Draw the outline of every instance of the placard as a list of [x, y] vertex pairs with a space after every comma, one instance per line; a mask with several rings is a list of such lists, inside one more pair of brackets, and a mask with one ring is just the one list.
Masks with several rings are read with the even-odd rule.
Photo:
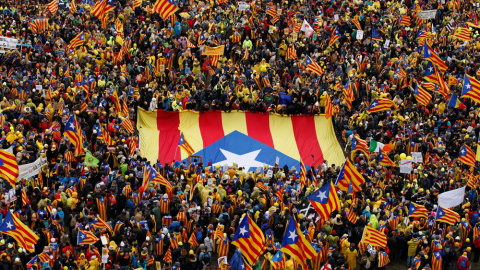
[[14, 38], [0, 37], [0, 46], [1, 48], [5, 48], [10, 50], [14, 50], [18, 44], [18, 40]]
[[274, 177], [273, 176], [273, 171], [269, 169], [267, 172], [266, 176], [270, 178]]
[[388, 48], [390, 44], [390, 39], [386, 39], [385, 41], [384, 48]]
[[157, 261], [156, 264], [156, 268], [157, 270], [161, 270], [161, 263]]
[[416, 163], [421, 163], [423, 162], [422, 153], [420, 152], [412, 152], [411, 154], [413, 162]]
[[238, 2], [238, 7], [239, 11], [245, 11], [247, 8], [247, 3], [245, 2]]
[[222, 262], [225, 264], [229, 263], [227, 261], [227, 256], [223, 256], [219, 258], [218, 258], [217, 262], [219, 267], [222, 266]]
[[41, 85], [36, 85], [36, 90], [42, 90], [43, 88], [43, 86]]
[[52, 108], [53, 106], [53, 110], [57, 110], [61, 108], [63, 106], [64, 102], [55, 102], [54, 104], [53, 102]]
[[102, 255], [102, 262], [103, 264], [107, 264], [109, 260], [109, 256], [107, 255]]
[[400, 173], [410, 174], [412, 170], [412, 160], [406, 159], [401, 159], [400, 164]]
[[5, 193], [5, 203], [8, 204], [9, 204], [13, 202], [17, 199], [15, 189], [13, 189], [13, 188], [8, 191], [10, 192]]
[[433, 9], [435, 10], [429, 10], [419, 11], [417, 14], [418, 18], [424, 20], [435, 19], [437, 13], [437, 9]]
[[339, 19], [339, 16], [340, 15], [336, 14], [334, 16], [334, 20], [336, 23]]
[[224, 164], [223, 167], [223, 172], [227, 172], [229, 167], [228, 168], [228, 164]]
[[[101, 236], [100, 239], [101, 237], [101, 241], [103, 245], [108, 245], [108, 241], [106, 237], [107, 236]], [[103, 252], [103, 249], [102, 250]]]
[[356, 35], [356, 39], [362, 40], [363, 38], [364, 33], [363, 30], [357, 30]]
[[298, 37], [298, 33], [295, 31], [292, 32], [292, 37], [293, 41], [296, 41]]
[[275, 164], [279, 165], [279, 157], [276, 157], [276, 159]]

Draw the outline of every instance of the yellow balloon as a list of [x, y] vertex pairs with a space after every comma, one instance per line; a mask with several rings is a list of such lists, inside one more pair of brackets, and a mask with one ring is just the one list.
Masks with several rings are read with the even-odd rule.
[[401, 153], [400, 156], [401, 159], [406, 159], [406, 157], [407, 157], [405, 153]]
[[407, 156], [406, 159], [408, 160], [412, 160], [412, 157], [411, 156]]

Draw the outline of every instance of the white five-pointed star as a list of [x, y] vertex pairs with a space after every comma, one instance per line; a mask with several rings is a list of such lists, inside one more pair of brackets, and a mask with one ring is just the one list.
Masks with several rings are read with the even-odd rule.
[[7, 228], [10, 229], [14, 226], [13, 225], [11, 222], [7, 222]]
[[465, 153], [465, 149], [464, 148], [461, 152], [463, 155]]
[[467, 89], [470, 89], [471, 87], [470, 83], [469, 85], [468, 83], [466, 86]]
[[220, 148], [220, 150], [225, 157], [227, 159], [213, 164], [214, 168], [216, 165], [231, 164], [236, 163], [240, 167], [244, 167], [246, 172], [248, 172], [250, 168], [264, 167], [264, 163], [255, 160], [259, 153], [260, 153], [261, 149], [257, 150], [241, 155], [236, 154], [226, 150]]
[[245, 226], [241, 228], [240, 229], [240, 233], [242, 236], [247, 233], [247, 231], [245, 227]]
[[428, 68], [430, 72], [433, 72], [433, 67], [429, 67], [431, 68]]
[[413, 206], [411, 209], [412, 212], [416, 210], [415, 209]]
[[319, 200], [322, 201], [326, 198], [326, 191], [322, 191], [316, 196], [321, 199]]
[[372, 105], [373, 108], [375, 106], [379, 104], [377, 102], [373, 102]]
[[71, 130], [72, 129], [76, 128], [75, 127], [75, 126], [72, 122], [70, 125]]
[[290, 239], [292, 239], [292, 241], [295, 241], [296, 236], [297, 238], [297, 233], [296, 235], [295, 231], [290, 231], [289, 234], [291, 234], [287, 237]]
[[79, 237], [82, 239], [86, 238], [85, 237], [85, 235], [83, 234]]

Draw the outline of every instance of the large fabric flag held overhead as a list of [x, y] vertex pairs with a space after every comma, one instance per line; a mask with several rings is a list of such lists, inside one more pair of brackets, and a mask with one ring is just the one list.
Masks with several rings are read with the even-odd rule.
[[323, 163], [324, 160], [328, 160], [329, 164], [341, 164], [345, 161], [345, 157], [335, 135], [331, 118], [326, 119], [324, 115], [282, 117], [278, 115], [262, 114], [246, 112], [234, 112], [228, 113], [208, 111], [203, 113], [189, 111], [175, 112], [166, 112], [158, 110], [150, 113], [140, 109], [137, 115], [137, 129], [141, 135], [139, 141], [141, 153], [152, 163], [156, 163], [159, 158], [162, 162], [183, 161], [188, 162], [189, 152], [185, 151], [178, 145], [182, 134], [194, 152], [193, 156], [202, 156], [205, 164], [210, 162], [213, 166], [236, 163], [247, 171], [254, 171], [259, 167], [266, 165], [273, 166], [278, 156], [281, 166], [297, 166], [301, 159], [307, 167]]

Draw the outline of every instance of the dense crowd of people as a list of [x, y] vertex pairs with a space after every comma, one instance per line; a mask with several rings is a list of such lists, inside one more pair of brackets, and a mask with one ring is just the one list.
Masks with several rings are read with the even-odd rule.
[[[18, 179], [15, 186], [10, 185], [2, 170], [0, 184], [2, 219], [12, 213], [39, 237], [33, 249], [24, 248], [12, 237], [3, 233], [0, 242], [0, 269], [174, 269], [191, 270], [219, 268], [237, 270], [241, 264], [229, 262], [241, 251], [231, 242], [245, 213], [260, 227], [266, 238], [266, 249], [252, 269], [294, 269], [303, 264], [284, 252], [283, 264], [274, 263], [284, 237], [286, 223], [294, 216], [305, 236], [319, 254], [307, 262], [311, 269], [383, 269], [392, 265], [413, 270], [475, 269], [480, 257], [480, 222], [478, 204], [478, 168], [458, 160], [464, 145], [476, 150], [480, 132], [479, 113], [475, 98], [463, 97], [465, 74], [475, 78], [480, 75], [477, 55], [480, 44], [477, 5], [468, 1], [253, 1], [240, 4], [233, 1], [176, 1], [177, 11], [168, 18], [162, 18], [151, 1], [106, 1], [114, 7], [101, 20], [93, 11], [101, 1], [42, 1], [0, 1], [0, 36], [19, 41], [16, 49], [3, 48], [0, 55], [2, 148], [13, 153], [18, 165], [30, 164], [41, 158], [47, 162], [36, 176]], [[307, 182], [303, 186], [299, 169], [276, 164], [272, 178], [263, 173], [249, 172], [232, 165], [226, 170], [196, 161], [186, 165], [173, 160], [146, 161], [138, 148], [138, 135], [124, 124], [127, 117], [134, 128], [138, 107], [146, 110], [245, 111], [286, 115], [329, 113], [346, 156], [366, 181], [357, 192], [337, 190], [342, 208], [332, 211], [330, 220], [320, 219], [306, 197], [323, 185], [338, 178], [342, 164], [325, 163], [307, 170]], [[434, 222], [438, 207], [437, 194], [467, 186], [464, 202], [453, 209], [461, 218], [453, 224]], [[376, 247], [361, 241], [365, 225], [387, 234], [387, 246]], [[432, 65], [425, 52], [427, 46], [440, 57], [433, 63], [451, 92], [444, 94], [440, 79], [425, 75]], [[414, 163], [411, 175], [400, 173], [399, 161], [410, 158], [413, 152], [422, 152], [422, 161]], [[367, 112], [373, 100], [386, 98], [396, 105], [379, 112]], [[82, 141], [81, 148], [66, 135], [73, 115]], [[428, 210], [424, 217], [409, 217], [410, 202], [423, 206]], [[368, 152], [352, 149], [359, 139], [381, 146]], [[147, 182], [153, 170], [169, 181], [169, 185]], [[203, 48], [223, 46], [224, 54], [206, 56]], [[417, 87], [423, 87], [432, 96], [425, 102], [418, 102]], [[436, 9], [435, 18], [424, 21], [417, 12]], [[93, 235], [98, 239], [95, 243], [83, 245], [79, 235]], [[457, 29], [468, 29], [469, 37], [457, 38]], [[391, 166], [381, 163], [384, 153], [396, 164]], [[310, 60], [319, 65], [323, 72], [313, 72]], [[352, 89], [352, 96], [345, 95], [345, 89]]]

